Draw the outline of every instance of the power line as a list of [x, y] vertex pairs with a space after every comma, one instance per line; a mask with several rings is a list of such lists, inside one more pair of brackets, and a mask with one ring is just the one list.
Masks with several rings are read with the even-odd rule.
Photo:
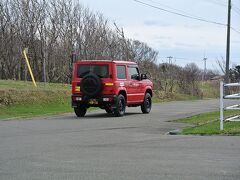
[[[220, 6], [227, 7], [228, 6], [227, 2], [220, 2], [217, 0], [206, 0], [208, 3], [212, 3]], [[240, 8], [236, 7], [234, 2], [233, 4], [232, 2], [231, 7], [232, 5], [232, 9], [236, 14], [240, 15]]]
[[[199, 17], [191, 15], [186, 14], [186, 12], [172, 8], [169, 6], [164, 5], [152, 0], [147, 0], [155, 3], [156, 3], [162, 6], [168, 7], [169, 9], [173, 9], [171, 10], [170, 10], [160, 7], [154, 5], [138, 0], [132, 0], [143, 5], [156, 9], [166, 12], [180, 16], [187, 18], [196, 20], [204, 22], [218, 25], [227, 27], [227, 24], [222, 23], [214, 21], [209, 20]], [[232, 27], [230, 28], [237, 33], [239, 33], [240, 35], [240, 31]], [[185, 13], [180, 13], [180, 12], [184, 12]], [[176, 12], [177, 11], [179, 12]]]
[[[217, 0], [207, 0], [208, 3], [212, 3], [220, 6], [227, 7], [227, 5], [228, 7], [227, 2], [220, 2]], [[240, 9], [237, 7], [234, 6], [236, 5], [232, 3], [231, 6], [232, 6], [232, 10], [237, 14], [240, 15]]]
[[230, 27], [234, 32], [235, 30], [235, 32], [240, 34], [240, 31], [232, 27]]
[[186, 15], [198, 18], [200, 18], [196, 16], [188, 13], [189, 12], [185, 12], [185, 11], [170, 7], [170, 6], [163, 4], [153, 0], [146, 0], [148, 1], [159, 5], [163, 7], [165, 7], [174, 11], [179, 11], [177, 12], [184, 13]]
[[[198, 18], [202, 18], [195, 15], [189, 13], [185, 11], [170, 7], [170, 6], [163, 4], [153, 0], [146, 0], [155, 4], [157, 4], [163, 7], [165, 7], [172, 10], [177, 11], [181, 13], [184, 13], [186, 15]], [[226, 2], [224, 3], [225, 2], [220, 2], [217, 0], [205, 0], [209, 3], [211, 3], [222, 6], [227, 7], [227, 3]], [[232, 3], [232, 9], [236, 14], [240, 15], [240, 8], [235, 7], [235, 4]]]
[[232, 4], [232, 10], [238, 14], [240, 14], [240, 8], [235, 7], [235, 4]]
[[238, 11], [234, 9], [232, 9], [236, 14], [240, 15], [240, 11]]
[[169, 56], [167, 57], [158, 57], [161, 59], [165, 59], [169, 60], [170, 59], [168, 58], [177, 60], [192, 61], [199, 61], [199, 62], [203, 60], [200, 58], [193, 57], [195, 58], [191, 57], [181, 57]]
[[[183, 57], [179, 56], [181, 57], [176, 56], [165, 56], [167, 57], [161, 56], [163, 57], [157, 57], [160, 59], [169, 59], [169, 57], [173, 58], [171, 59], [181, 60], [188, 61], [192, 61], [201, 62], [202, 60], [202, 58], [192, 57]], [[211, 56], [206, 59], [212, 61], [215, 60], [216, 60], [217, 57], [216, 57]], [[240, 58], [240, 57], [231, 57], [232, 60], [239, 60]]]
[[226, 24], [222, 23], [209, 20], [201, 18], [202, 17], [195, 17], [185, 14], [177, 12], [163, 8], [153, 5], [137, 0], [132, 0], [136, 2], [152, 8], [153, 8], [166, 12], [180, 16], [187, 18], [196, 20], [208, 23], [219, 25], [223, 26], [227, 26]]
[[217, 0], [207, 0], [207, 2], [212, 1], [209, 3], [213, 3], [221, 6], [225, 6], [226, 8], [227, 4], [226, 2], [220, 2]]

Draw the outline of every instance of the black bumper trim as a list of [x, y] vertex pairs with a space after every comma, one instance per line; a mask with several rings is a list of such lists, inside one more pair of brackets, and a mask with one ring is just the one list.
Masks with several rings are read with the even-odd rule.
[[[99, 107], [107, 105], [114, 105], [116, 104], [117, 96], [115, 95], [106, 95], [98, 97], [97, 98], [85, 96], [73, 94], [72, 96], [72, 107], [77, 107], [81, 105], [86, 105], [88, 107]], [[92, 99], [97, 99], [95, 100], [99, 103], [97, 104], [89, 104], [89, 100], [91, 100]], [[82, 97], [82, 100], [80, 101], [74, 101], [73, 99], [76, 97]], [[114, 100], [110, 101], [103, 101], [103, 98], [111, 98]]]

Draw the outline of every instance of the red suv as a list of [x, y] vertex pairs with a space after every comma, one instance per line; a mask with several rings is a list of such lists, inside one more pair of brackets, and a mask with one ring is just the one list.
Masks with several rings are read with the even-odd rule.
[[149, 80], [147, 78], [146, 74], [140, 74], [139, 69], [137, 64], [133, 62], [123, 61], [97, 60], [83, 60], [77, 61], [74, 65], [74, 70], [72, 84], [72, 107], [74, 108], [75, 114], [79, 117], [83, 117], [89, 107], [98, 107], [102, 109], [105, 109], [107, 113], [112, 114], [116, 116], [123, 116], [125, 113], [126, 106], [131, 107], [141, 106], [142, 113], [149, 113], [151, 109], [152, 103], [152, 94], [153, 83]]

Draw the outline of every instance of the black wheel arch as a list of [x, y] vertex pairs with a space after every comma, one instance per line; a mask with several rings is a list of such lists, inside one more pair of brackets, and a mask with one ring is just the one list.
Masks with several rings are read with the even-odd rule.
[[153, 97], [153, 94], [152, 89], [147, 89], [145, 92], [145, 94], [148, 93], [152, 96], [150, 97]]
[[118, 94], [119, 95], [120, 94], [124, 96], [126, 103], [127, 101], [127, 94], [125, 90], [120, 90]]

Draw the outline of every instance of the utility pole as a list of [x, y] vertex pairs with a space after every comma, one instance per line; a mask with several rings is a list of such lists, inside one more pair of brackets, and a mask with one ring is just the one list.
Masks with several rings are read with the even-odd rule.
[[170, 56], [168, 57], [167, 57], [169, 65], [170, 64], [172, 64], [172, 58], [174, 57]]
[[44, 48], [44, 50], [43, 55], [44, 53], [43, 62], [43, 76], [44, 84], [46, 84], [46, 48]]
[[44, 85], [46, 85], [47, 80], [46, 69], [46, 65], [47, 55], [48, 57], [47, 53], [47, 49], [46, 36], [46, 26], [44, 29], [44, 36], [45, 34], [44, 38], [45, 36], [43, 43], [43, 77]]
[[230, 49], [230, 36], [231, 20], [231, 0], [228, 0], [228, 15], [227, 30], [227, 40], [226, 55], [226, 63], [225, 78], [225, 83], [229, 83], [229, 65]]
[[204, 71], [202, 80], [204, 81], [205, 79], [206, 73], [207, 67], [206, 69], [206, 64], [207, 58], [205, 58], [207, 57], [203, 58], [204, 64]]

